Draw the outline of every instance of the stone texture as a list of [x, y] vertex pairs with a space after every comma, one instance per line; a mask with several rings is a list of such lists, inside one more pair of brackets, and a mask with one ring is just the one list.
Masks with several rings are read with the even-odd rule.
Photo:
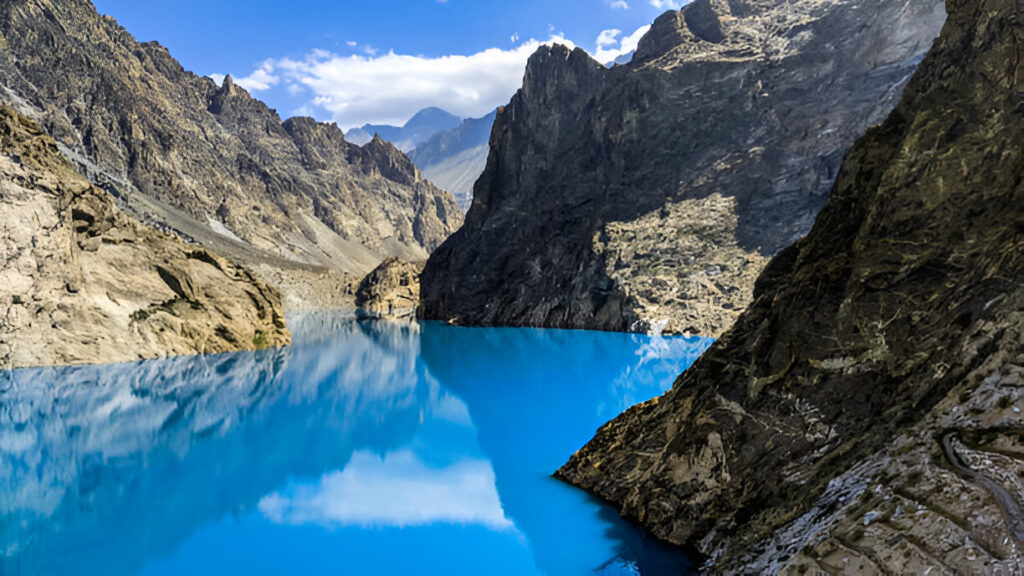
[[932, 42], [945, 17], [940, 0], [728, 0], [698, 0], [681, 11], [665, 13], [642, 41], [632, 63], [607, 69], [583, 52], [558, 46], [541, 48], [529, 61], [522, 90], [497, 115], [487, 167], [477, 183], [465, 226], [431, 256], [423, 275], [424, 317], [467, 324], [536, 326], [643, 331], [660, 325], [670, 332], [690, 331], [718, 336], [752, 300], [753, 280], [767, 259], [808, 232], [825, 201], [845, 151], [867, 127], [883, 120], [899, 99], [903, 86]]
[[278, 291], [267, 286], [244, 269], [207, 250], [143, 226], [117, 208], [109, 194], [87, 183], [60, 153], [56, 142], [32, 121], [0, 105], [0, 245], [0, 368], [116, 362], [183, 354], [213, 353], [281, 346], [290, 342]]
[[394, 258], [389, 258], [364, 278], [359, 285], [356, 295], [356, 307], [360, 315], [375, 318], [414, 318], [420, 299], [420, 277], [425, 262], [411, 263]]
[[607, 425], [557, 475], [612, 502], [663, 539], [696, 546], [710, 557], [710, 570], [725, 573], [1014, 573], [1022, 569], [1021, 476], [1024, 472], [1022, 424], [1024, 357], [1024, 82], [1020, 73], [1024, 30], [1024, 5], [1014, 0], [950, 0], [949, 21], [894, 112], [881, 126], [869, 130], [848, 154], [828, 203], [808, 236], [774, 258], [758, 280], [754, 303], [725, 336], [660, 398], [634, 408]]
[[390, 255], [422, 260], [462, 223], [462, 214], [449, 194], [428, 183], [400, 151], [378, 139], [361, 148], [346, 141], [340, 128], [301, 117], [285, 121], [229, 78], [219, 87], [213, 80], [187, 72], [159, 43], [139, 43], [110, 17], [101, 17], [87, 0], [11, 0], [0, 3], [0, 98], [39, 122], [88, 178], [117, 197], [119, 204], [143, 220], [200, 243], [236, 261], [285, 269], [298, 265], [362, 276]]

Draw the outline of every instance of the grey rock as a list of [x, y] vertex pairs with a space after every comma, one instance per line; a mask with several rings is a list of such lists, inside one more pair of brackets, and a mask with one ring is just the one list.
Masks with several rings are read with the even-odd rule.
[[[724, 332], [751, 300], [755, 278], [770, 257], [808, 232], [827, 197], [845, 151], [866, 128], [884, 119], [895, 105], [906, 82], [933, 41], [945, 17], [940, 0], [795, 0], [698, 0], [681, 11], [668, 12], [654, 23], [629, 64], [607, 68], [580, 50], [544, 46], [529, 61], [522, 90], [497, 115], [486, 169], [477, 183], [465, 226], [432, 255], [423, 274], [424, 317], [473, 325], [518, 325], [615, 330], [649, 330], [660, 325], [670, 332], [694, 331], [713, 336]], [[714, 278], [702, 274], [708, 264], [724, 271]]]

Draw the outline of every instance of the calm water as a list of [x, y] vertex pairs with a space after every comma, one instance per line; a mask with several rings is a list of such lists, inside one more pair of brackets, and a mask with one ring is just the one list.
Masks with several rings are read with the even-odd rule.
[[707, 340], [579, 332], [359, 323], [335, 316], [315, 315], [292, 319], [297, 344], [291, 349], [100, 367], [28, 370], [0, 374], [0, 575], [361, 574], [678, 574], [690, 571], [683, 554], [651, 540], [594, 499], [549, 477], [603, 423], [631, 405], [658, 395], [711, 343]]

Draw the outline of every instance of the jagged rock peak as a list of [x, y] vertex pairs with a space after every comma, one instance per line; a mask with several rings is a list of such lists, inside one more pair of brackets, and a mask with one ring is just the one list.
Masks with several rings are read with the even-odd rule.
[[375, 135], [373, 139], [362, 148], [363, 156], [368, 162], [367, 166], [373, 166], [381, 175], [390, 180], [408, 185], [412, 185], [420, 181], [422, 177], [418, 169], [408, 156], [391, 143], [382, 139], [379, 135]]
[[571, 49], [560, 44], [542, 46], [528, 59], [522, 91], [526, 98], [541, 98], [567, 88], [578, 87], [583, 90], [590, 79], [606, 72], [606, 68], [596, 61], [584, 50], [580, 48]]
[[342, 138], [324, 126], [304, 142], [294, 122], [290, 133], [276, 112], [251, 95], [230, 76], [219, 86], [211, 79], [186, 72], [163, 48], [139, 43], [121, 27], [100, 17], [86, 1], [20, 0], [0, 3], [0, 98], [34, 115], [88, 177], [116, 188], [125, 206], [147, 221], [159, 222], [195, 240], [223, 251], [222, 241], [247, 262], [290, 261], [297, 264], [336, 269], [361, 277], [388, 255], [422, 259], [461, 223], [461, 215], [451, 196], [422, 181], [408, 186], [381, 178], [378, 170], [366, 170], [361, 154], [353, 154]]
[[[426, 318], [465, 323], [646, 331], [660, 325], [671, 331], [717, 336], [727, 329], [751, 300], [754, 281], [769, 258], [808, 232], [826, 199], [845, 151], [868, 126], [883, 120], [897, 102], [902, 89], [939, 30], [945, 17], [941, 0], [773, 0], [723, 3], [701, 0], [687, 23], [686, 10], [664, 14], [645, 39], [648, 60], [608, 69], [581, 52], [554, 45], [538, 49], [528, 64], [523, 87], [498, 114], [490, 135], [490, 156], [476, 185], [465, 225], [430, 258], [423, 274], [423, 312]], [[712, 40], [715, 21], [723, 33], [718, 43], [696, 37], [693, 30]]]

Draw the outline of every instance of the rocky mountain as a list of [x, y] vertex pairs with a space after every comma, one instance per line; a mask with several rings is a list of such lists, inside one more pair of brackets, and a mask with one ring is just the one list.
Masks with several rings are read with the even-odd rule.
[[57, 143], [32, 121], [0, 105], [0, 245], [0, 369], [59, 364], [84, 364], [127, 361], [181, 354], [212, 353], [281, 346], [290, 343], [279, 294], [246, 271], [207, 250], [143, 226], [117, 208], [109, 193], [90, 185], [59, 152]]
[[886, 118], [946, 17], [939, 0], [697, 0], [683, 9], [662, 15], [643, 39], [629, 64], [607, 68], [578, 49], [543, 47], [529, 61], [522, 90], [497, 115], [486, 169], [476, 185], [465, 226], [432, 255], [423, 273], [423, 310], [426, 318], [480, 325], [520, 325], [618, 330], [662, 330], [719, 335], [751, 301], [754, 282], [769, 258], [808, 232], [826, 199], [845, 151], [866, 128]]
[[330, 286], [345, 285], [346, 278], [360, 277], [389, 255], [421, 260], [461, 224], [462, 215], [451, 196], [428, 183], [403, 153], [379, 139], [360, 147], [346, 141], [339, 127], [302, 118], [282, 122], [279, 116], [228, 78], [220, 85], [186, 71], [159, 43], [139, 43], [110, 17], [101, 17], [88, 0], [6, 0], [0, 3], [0, 99], [36, 121], [57, 140], [62, 150], [90, 180], [116, 197], [120, 206], [142, 219], [245, 263], [258, 264], [263, 275], [283, 274], [299, 285], [286, 285], [290, 302], [300, 303], [306, 293], [319, 291], [318, 279], [334, 274]]
[[375, 136], [379, 136], [386, 141], [394, 143], [398, 148], [405, 152], [409, 152], [439, 133], [455, 129], [463, 122], [461, 118], [439, 108], [429, 107], [417, 112], [404, 126], [378, 125], [367, 124], [361, 127], [350, 130], [345, 136], [353, 143], [361, 145], [371, 141]]
[[696, 546], [709, 556], [713, 571], [727, 573], [1012, 573], [1024, 562], [1022, 407], [1024, 403], [1024, 69], [1024, 6], [1018, 0], [949, 0], [949, 19], [938, 41], [906, 89], [901, 103], [881, 126], [870, 129], [846, 157], [832, 195], [809, 235], [777, 256], [758, 280], [754, 303], [733, 328], [661, 398], [633, 408], [603, 428], [557, 475], [612, 501], [663, 539]]
[[473, 186], [486, 166], [489, 149], [489, 138], [498, 111], [496, 111], [484, 117], [477, 119], [466, 119], [455, 129], [437, 134], [409, 153], [410, 158], [421, 169], [428, 180], [439, 187], [452, 193], [461, 209], [468, 210], [472, 202]]

